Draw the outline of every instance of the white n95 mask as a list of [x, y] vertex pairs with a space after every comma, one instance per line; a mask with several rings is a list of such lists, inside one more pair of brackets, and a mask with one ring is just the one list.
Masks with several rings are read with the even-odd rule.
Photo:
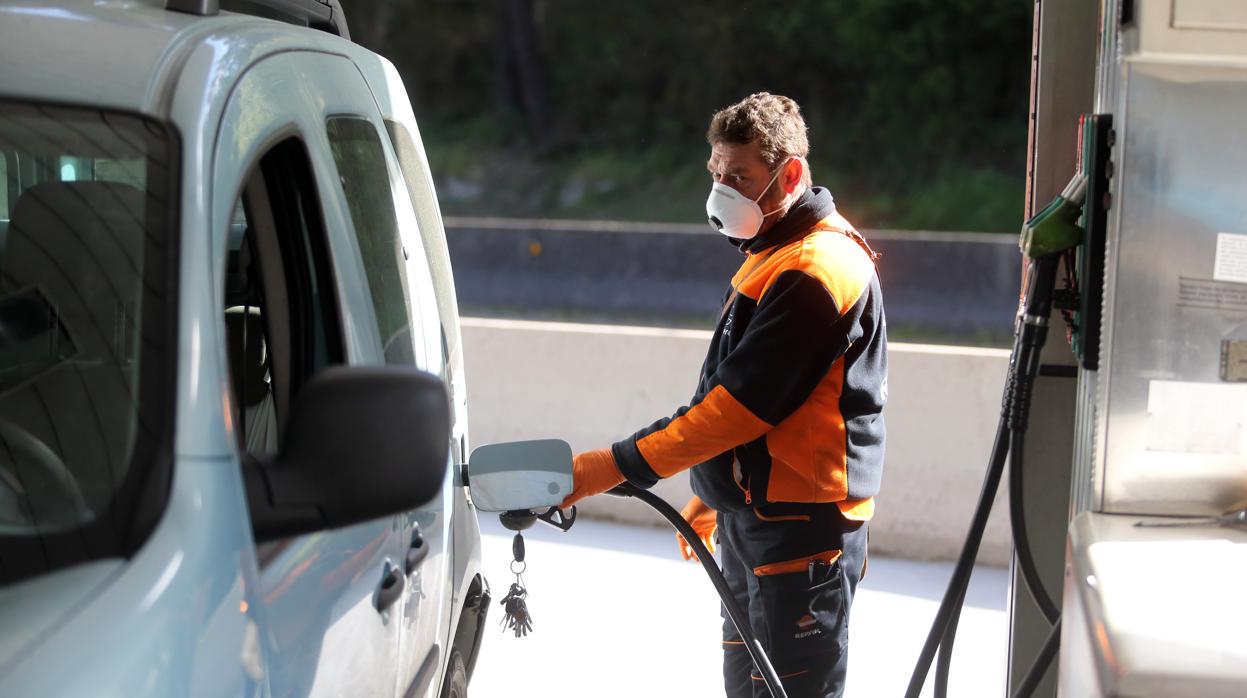
[[751, 200], [730, 187], [719, 182], [713, 183], [711, 191], [706, 203], [706, 210], [709, 224], [719, 232], [731, 238], [746, 240], [754, 238], [758, 233], [765, 218], [783, 209], [783, 205], [768, 213], [763, 213], [757, 203], [776, 180], [783, 169], [781, 164], [758, 198]]

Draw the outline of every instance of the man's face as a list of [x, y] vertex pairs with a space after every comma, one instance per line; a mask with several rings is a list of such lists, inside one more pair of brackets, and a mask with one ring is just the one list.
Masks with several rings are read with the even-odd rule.
[[[714, 182], [723, 184], [752, 200], [756, 199], [759, 206], [764, 212], [769, 212], [780, 206], [791, 189], [786, 189], [786, 177], [782, 174], [772, 186], [766, 188], [775, 172], [768, 169], [761, 155], [757, 141], [746, 144], [720, 142], [713, 144], [707, 168]], [[767, 216], [762, 225], [761, 230], [769, 228], [780, 216]]]

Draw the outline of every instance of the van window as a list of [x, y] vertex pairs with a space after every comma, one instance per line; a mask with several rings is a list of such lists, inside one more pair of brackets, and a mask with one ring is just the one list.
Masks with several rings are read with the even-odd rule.
[[384, 153], [377, 131], [370, 122], [359, 118], [335, 117], [327, 122], [327, 131], [350, 213], [369, 286], [386, 363], [415, 365], [411, 317], [408, 301], [410, 289], [405, 264], [407, 252], [402, 245]]
[[320, 205], [305, 146], [293, 137], [272, 148], [248, 176], [230, 221], [224, 304], [227, 350], [233, 389], [232, 418], [242, 451], [253, 456], [276, 453], [285, 419], [303, 384], [324, 367], [344, 361], [340, 324]]
[[444, 360], [451, 361], [459, 350], [458, 344], [460, 333], [457, 302], [448, 246], [442, 230], [431, 218], [438, 216], [437, 203], [431, 191], [421, 192], [419, 185], [427, 179], [422, 164], [422, 159], [412, 135], [402, 124], [387, 119], [385, 125], [403, 175], [409, 197], [420, 221], [420, 232], [434, 285], [434, 290], [440, 317], [445, 324], [442, 330]]
[[[176, 306], [173, 279], [176, 221], [166, 203], [177, 198], [170, 181], [177, 149], [170, 130], [147, 118], [104, 111], [0, 102], [0, 145], [6, 214], [0, 236], [0, 583], [12, 582], [89, 560], [130, 555], [147, 536], [164, 506], [169, 480], [175, 326], [169, 313]], [[123, 182], [97, 176], [98, 163], [121, 162], [142, 177]]]
[[11, 154], [0, 151], [0, 220], [8, 221], [9, 215], [9, 201], [10, 179], [8, 173], [8, 160]]

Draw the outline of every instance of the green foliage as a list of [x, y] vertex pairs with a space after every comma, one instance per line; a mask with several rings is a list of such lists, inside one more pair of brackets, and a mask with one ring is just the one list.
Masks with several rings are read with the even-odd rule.
[[1021, 229], [1024, 204], [1024, 178], [988, 169], [977, 170], [954, 170], [942, 173], [928, 186], [921, 188], [911, 197], [907, 208], [891, 227], [945, 230], [1015, 232]]
[[531, 0], [549, 122], [534, 125], [509, 96], [506, 26], [499, 11], [505, 2], [363, 0], [347, 10], [357, 39], [391, 58], [404, 74], [440, 184], [452, 177], [480, 196], [450, 197], [447, 208], [496, 215], [573, 215], [698, 221], [706, 187], [704, 130], [713, 111], [761, 89], [791, 96], [801, 104], [810, 128], [814, 179], [832, 187], [845, 213], [860, 226], [1016, 231], [1021, 217], [1028, 103], [1032, 2], [1028, 0], [794, 0], [785, 3], [636, 0], [620, 3]]

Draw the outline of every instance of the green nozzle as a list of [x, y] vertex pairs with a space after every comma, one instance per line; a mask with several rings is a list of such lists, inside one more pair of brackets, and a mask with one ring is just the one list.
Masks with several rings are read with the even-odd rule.
[[1023, 225], [1020, 240], [1020, 247], [1023, 254], [1033, 259], [1076, 247], [1082, 242], [1083, 231], [1078, 223], [1086, 193], [1087, 179], [1081, 174], [1077, 174], [1067, 185], [1062, 193]]

